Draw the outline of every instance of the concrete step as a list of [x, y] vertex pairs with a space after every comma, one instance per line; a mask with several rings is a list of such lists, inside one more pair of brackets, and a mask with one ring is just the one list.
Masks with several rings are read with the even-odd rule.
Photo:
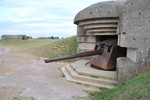
[[89, 61], [87, 60], [82, 60], [78, 61], [74, 63], [68, 65], [61, 68], [62, 71], [65, 75], [67, 79], [68, 80], [81, 83], [86, 84], [87, 84], [99, 87], [112, 88], [118, 87], [117, 86], [116, 76], [116, 71], [103, 71], [91, 68], [90, 66], [89, 68]]
[[91, 82], [95, 83], [100, 84], [110, 85], [117, 86], [117, 82], [112, 80], [105, 79], [99, 78], [93, 78], [96, 76], [86, 76], [78, 74], [77, 74], [75, 70], [73, 69], [72, 69], [68, 64], [65, 68], [68, 73], [71, 77], [75, 79], [84, 81]]
[[67, 80], [74, 82], [85, 84], [98, 87], [108, 88], [111, 89], [116, 88], [116, 86], [110, 86], [102, 84], [98, 84], [96, 83], [83, 81], [75, 79], [72, 78], [65, 69], [65, 67], [62, 67], [61, 69], [65, 76]]
[[92, 76], [97, 76], [99, 78], [112, 80], [117, 81], [117, 72], [115, 71], [108, 71], [95, 69], [90, 67], [90, 63], [89, 60], [81, 60], [77, 61], [69, 65], [74, 69], [75, 69], [75, 70], [79, 75]]

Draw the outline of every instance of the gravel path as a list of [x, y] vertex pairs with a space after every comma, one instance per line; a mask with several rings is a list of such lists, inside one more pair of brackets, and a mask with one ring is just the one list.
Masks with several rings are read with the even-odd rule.
[[61, 77], [61, 73], [58, 69], [63, 66], [67, 64], [68, 63], [44, 63], [44, 59], [35, 57], [31, 55], [27, 54], [23, 54], [14, 53], [16, 52], [11, 53], [12, 49], [5, 47], [0, 47], [0, 100], [76, 100], [78, 96], [79, 97], [87, 97], [85, 96], [89, 95], [82, 90], [96, 90], [96, 88], [92, 87], [88, 87], [84, 85], [80, 85], [72, 82], [68, 82], [65, 78]]

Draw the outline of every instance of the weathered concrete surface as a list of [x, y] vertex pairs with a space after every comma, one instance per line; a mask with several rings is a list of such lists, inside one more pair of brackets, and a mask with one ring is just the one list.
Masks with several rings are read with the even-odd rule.
[[65, 75], [67, 79], [67, 80], [80, 83], [87, 84], [93, 86], [106, 88], [113, 89], [111, 88], [116, 88], [117, 84], [118, 84], [117, 79], [117, 75], [116, 71], [111, 71], [99, 70], [91, 67], [91, 65], [89, 61], [90, 60], [79, 60], [71, 64], [65, 66], [61, 68], [62, 71]]
[[[22, 55], [20, 54], [10, 53], [11, 49], [7, 50], [10, 48], [5, 48], [3, 47], [0, 52], [7, 53], [4, 55], [0, 55], [0, 100], [7, 100], [18, 99], [16, 98], [23, 100], [32, 100], [33, 98], [36, 100], [74, 100], [73, 96], [86, 97], [88, 93], [86, 93], [81, 90], [95, 90], [95, 88], [91, 87], [87, 87], [83, 85], [80, 85], [75, 83], [69, 82], [64, 78], [60, 77], [61, 73], [58, 69], [59, 68], [67, 64], [65, 63], [51, 63], [45, 64], [43, 60], [34, 60], [32, 59], [37, 59], [36, 57], [32, 57], [32, 56], [28, 54], [24, 54]], [[28, 58], [33, 58], [31, 59], [26, 59]]]
[[118, 82], [119, 86], [122, 82], [129, 80], [135, 76], [136, 74], [136, 70], [135, 63], [133, 61], [126, 57], [121, 57], [117, 59], [117, 66], [118, 78]]
[[[149, 51], [150, 45], [150, 34], [149, 36], [150, 30], [150, 0], [127, 0], [121, 15], [120, 18], [120, 24], [119, 32], [121, 36], [121, 37], [118, 42], [120, 46], [128, 48], [127, 49], [127, 59], [128, 59], [132, 60], [135, 64], [132, 65], [129, 60], [129, 62], [124, 63], [124, 66], [129, 66], [127, 67], [132, 70], [133, 66], [136, 67], [136, 71], [133, 72], [127, 76], [124, 74], [127, 74], [131, 71], [127, 72], [117, 72], [119, 73], [123, 73], [121, 74], [126, 76], [122, 76], [122, 78], [126, 77], [127, 80], [130, 80], [132, 77], [137, 75], [144, 71], [147, 71], [150, 67], [149, 68], [150, 56], [150, 49]], [[123, 61], [120, 60], [118, 61], [121, 61], [120, 63]], [[125, 68], [124, 70], [126, 70], [126, 67]], [[130, 64], [130, 67], [129, 65]]]
[[124, 43], [122, 43], [122, 46], [130, 48], [136, 48], [140, 49], [137, 51], [143, 51], [143, 49], [144, 49], [148, 46], [149, 48], [150, 44], [149, 41], [148, 43], [150, 36], [149, 37], [150, 27], [150, 1], [148, 0], [127, 0], [127, 2], [124, 7], [121, 19], [122, 19], [120, 24], [121, 28], [120, 27], [120, 32], [125, 32], [125, 38], [126, 36]]
[[80, 11], [76, 16], [74, 20], [74, 24], [75, 22], [77, 25], [78, 21], [79, 21], [87, 19], [101, 18], [112, 17], [119, 17], [122, 11], [123, 7], [125, 3], [125, 2], [121, 0], [122, 1], [114, 1], [102, 2], [96, 3]]

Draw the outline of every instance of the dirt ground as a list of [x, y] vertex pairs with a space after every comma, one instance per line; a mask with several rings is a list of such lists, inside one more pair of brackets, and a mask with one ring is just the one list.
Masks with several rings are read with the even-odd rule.
[[66, 63], [44, 63], [44, 58], [36, 57], [27, 53], [17, 53], [14, 49], [12, 52], [12, 49], [7, 47], [1, 47], [0, 45], [0, 100], [76, 100], [80, 99], [84, 100], [86, 98], [83, 98], [89, 95], [83, 90], [95, 91], [97, 88], [71, 82], [67, 81], [66, 78], [61, 77], [61, 73], [58, 69], [63, 66], [68, 64]]

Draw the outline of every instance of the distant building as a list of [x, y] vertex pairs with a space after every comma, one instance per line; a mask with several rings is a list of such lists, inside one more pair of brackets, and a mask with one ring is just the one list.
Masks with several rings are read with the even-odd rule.
[[25, 35], [2, 35], [1, 38], [3, 40], [15, 39], [26, 40], [27, 40], [27, 36]]

